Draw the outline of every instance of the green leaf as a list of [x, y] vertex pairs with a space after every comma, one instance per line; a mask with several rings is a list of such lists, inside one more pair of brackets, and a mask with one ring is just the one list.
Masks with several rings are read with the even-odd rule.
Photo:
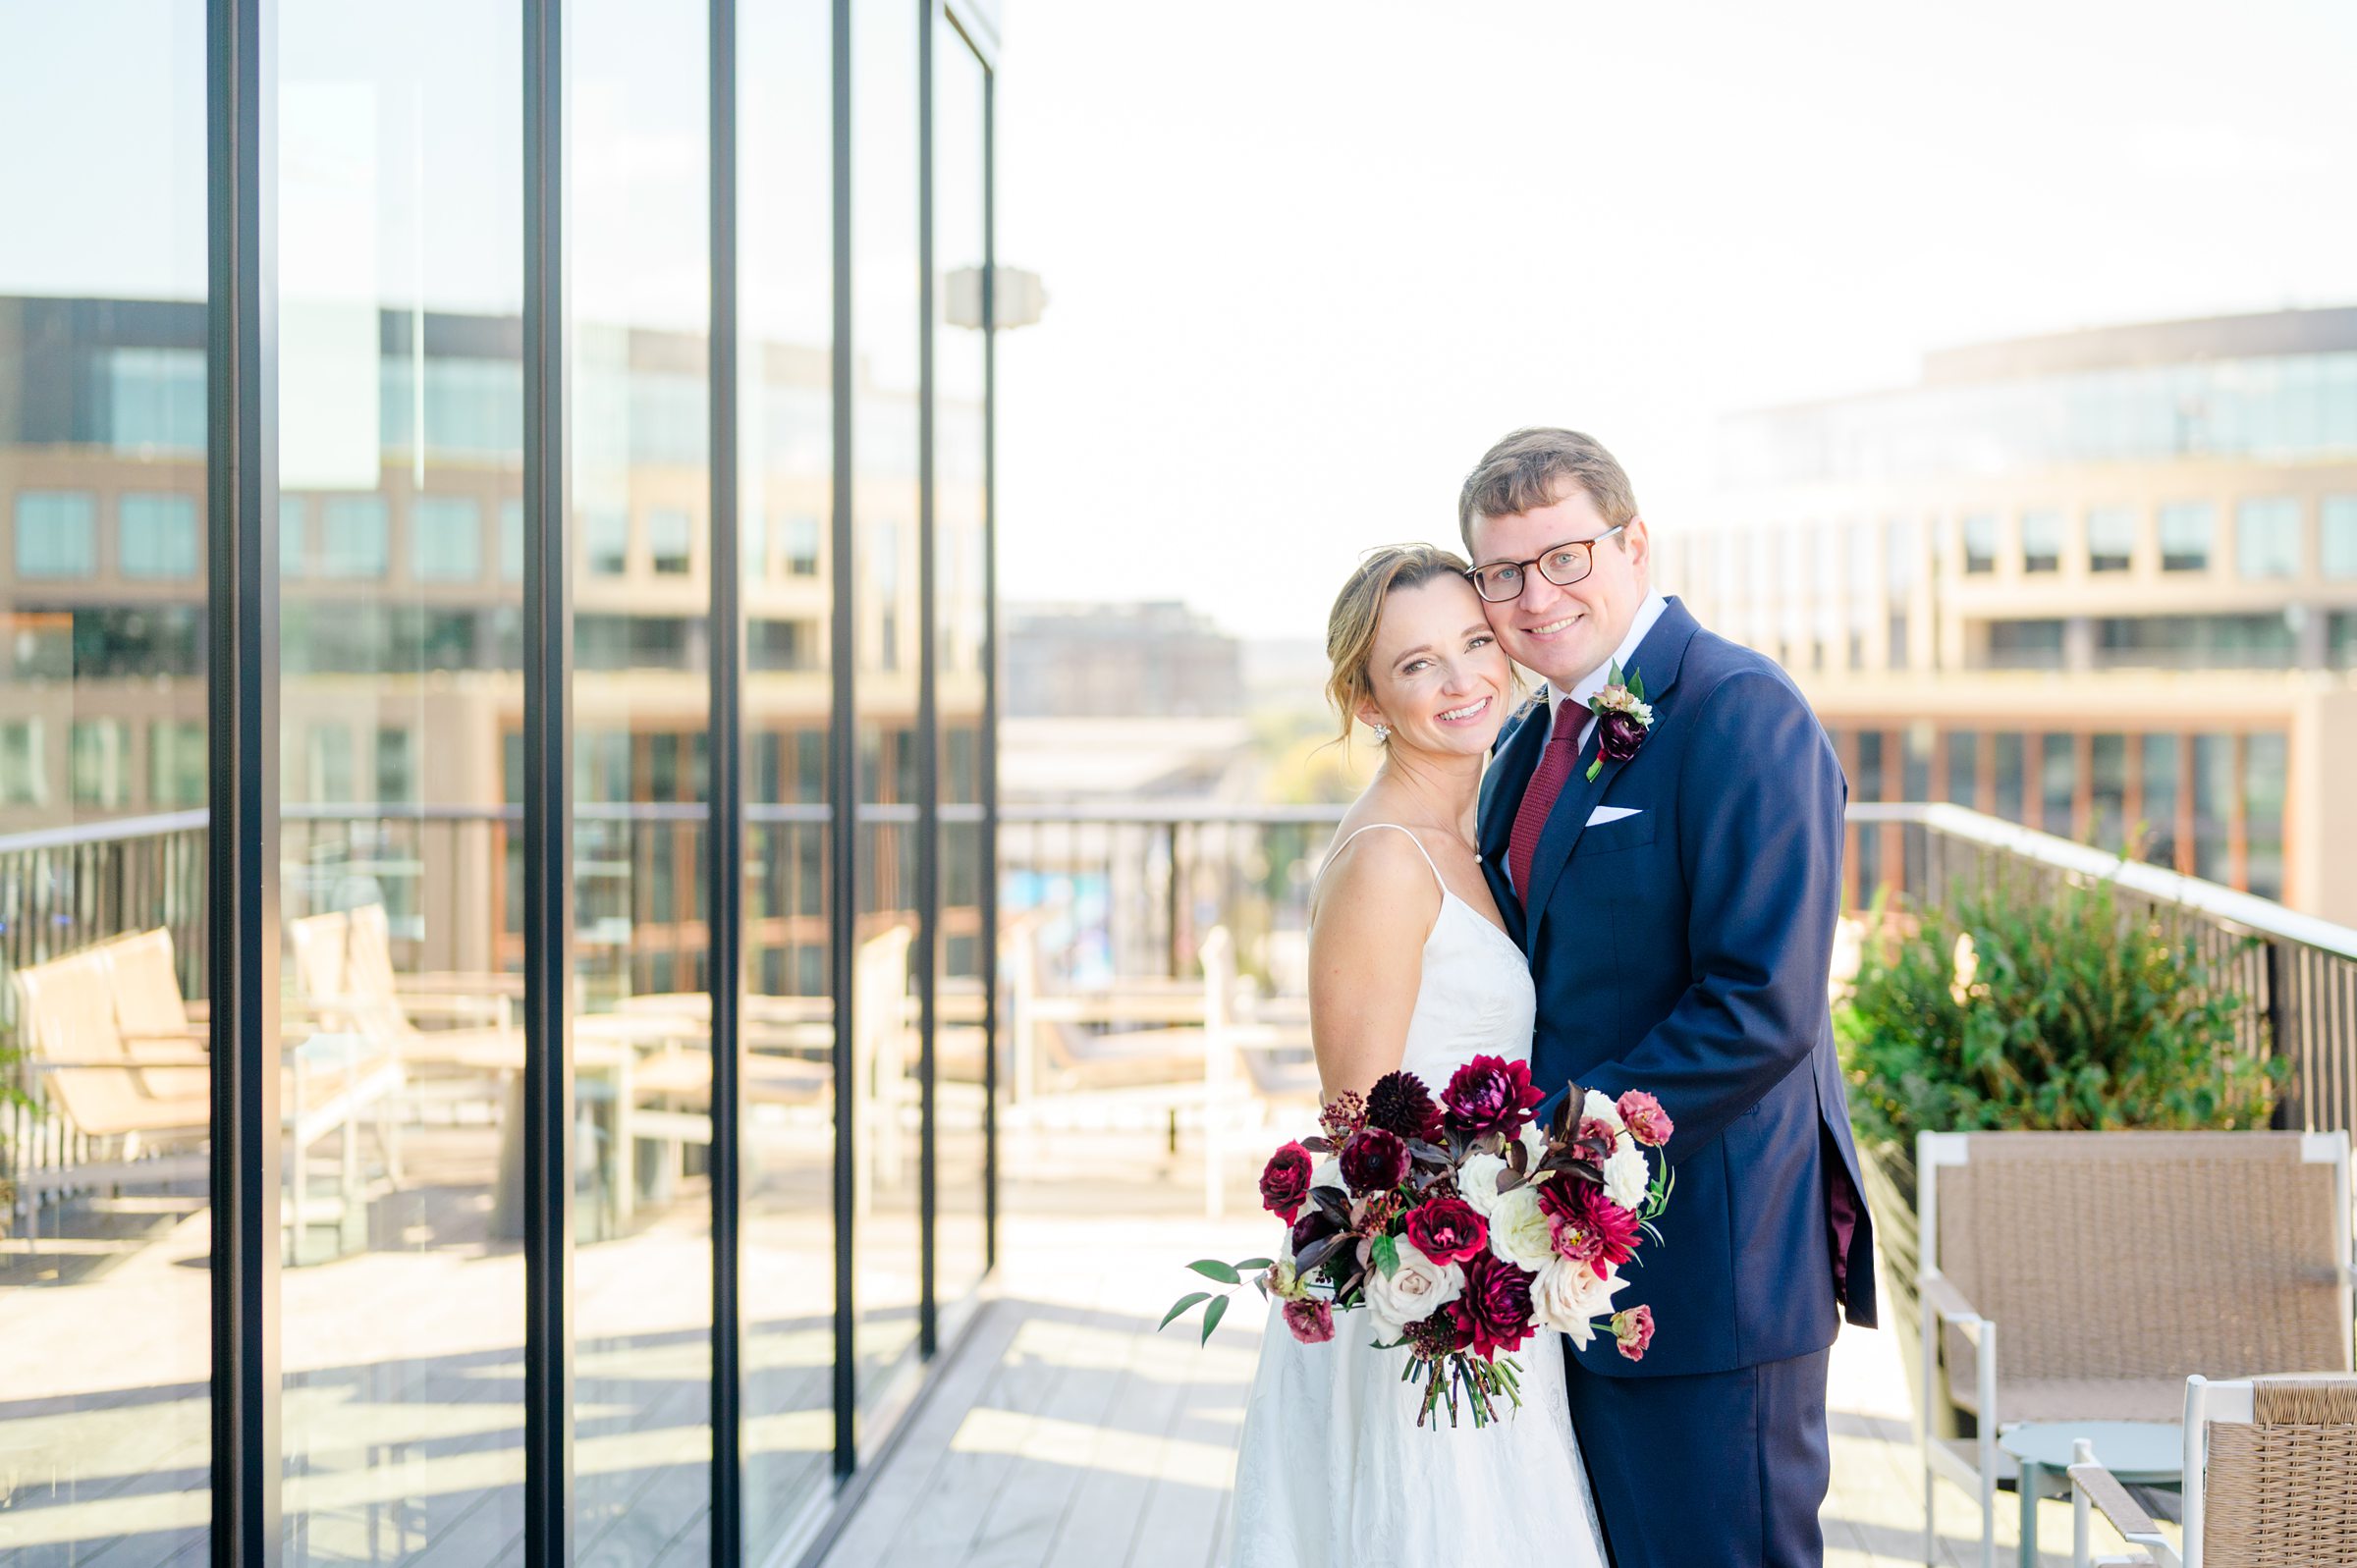
[[1645, 699], [1645, 688], [1641, 674], [1633, 669], [1628, 673], [1627, 686], [1632, 696], [1641, 702]]
[[1172, 1322], [1196, 1305], [1213, 1298], [1210, 1292], [1193, 1292], [1182, 1297], [1172, 1306], [1158, 1325], [1158, 1330], [1169, 1325]]
[[1222, 1296], [1215, 1299], [1206, 1311], [1202, 1327], [1200, 1343], [1206, 1343], [1222, 1319], [1231, 1298]]
[[1232, 1285], [1240, 1283], [1241, 1276], [1235, 1268], [1227, 1263], [1216, 1260], [1206, 1259], [1191, 1263], [1187, 1267], [1195, 1271], [1219, 1282]]
[[1268, 1258], [1253, 1258], [1237, 1262], [1233, 1267], [1240, 1271], [1251, 1271], [1269, 1269], [1273, 1266], [1273, 1260]]
[[1396, 1239], [1388, 1233], [1374, 1237], [1371, 1248], [1371, 1255], [1374, 1262], [1381, 1270], [1386, 1279], [1395, 1275], [1398, 1267], [1398, 1247]]

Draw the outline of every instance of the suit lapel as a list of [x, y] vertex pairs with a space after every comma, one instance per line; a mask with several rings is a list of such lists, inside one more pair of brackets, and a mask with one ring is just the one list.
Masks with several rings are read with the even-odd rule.
[[[1601, 738], [1601, 727], [1583, 747], [1575, 771], [1559, 797], [1533, 853], [1530, 895], [1523, 905], [1524, 946], [1534, 948], [1547, 902], [1583, 834], [1590, 815], [1625, 763], [1607, 761], [1592, 782], [1587, 776]], [[1658, 730], [1667, 717], [1663, 702], [1675, 681], [1685, 649], [1700, 626], [1678, 599], [1672, 597], [1630, 660], [1628, 668], [1643, 678]]]
[[1511, 826], [1543, 747], [1544, 734], [1533, 734], [1540, 727], [1530, 721], [1541, 709], [1527, 705], [1502, 739], [1483, 780], [1477, 821], [1477, 836], [1485, 878], [1509, 935], [1520, 945], [1526, 936], [1523, 910], [1510, 886], [1507, 868]]

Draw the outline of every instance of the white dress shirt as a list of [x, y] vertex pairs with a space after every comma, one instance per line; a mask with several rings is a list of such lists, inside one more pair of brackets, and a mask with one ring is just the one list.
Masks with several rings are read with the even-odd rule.
[[1566, 700], [1582, 713], [1583, 723], [1575, 751], [1584, 748], [1596, 720], [1589, 704], [1606, 686], [1614, 664], [1619, 665], [1624, 676], [1640, 644], [1667, 608], [1665, 596], [1651, 592], [1639, 609], [1624, 639], [1612, 658], [1566, 692], [1549, 681], [1549, 739], [1553, 738], [1553, 727]]

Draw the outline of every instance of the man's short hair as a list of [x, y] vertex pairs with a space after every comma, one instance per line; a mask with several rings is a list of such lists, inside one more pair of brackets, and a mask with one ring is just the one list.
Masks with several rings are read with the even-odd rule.
[[1583, 433], [1552, 427], [1532, 427], [1513, 432], [1495, 444], [1466, 478], [1459, 494], [1460, 532], [1470, 556], [1474, 554], [1471, 530], [1475, 518], [1519, 514], [1562, 500], [1568, 484], [1584, 490], [1610, 527], [1627, 523], [1638, 514], [1632, 488], [1622, 465], [1598, 442]]

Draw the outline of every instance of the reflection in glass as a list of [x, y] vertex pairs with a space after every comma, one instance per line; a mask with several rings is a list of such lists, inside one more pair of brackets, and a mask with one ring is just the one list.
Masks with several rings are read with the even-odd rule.
[[936, 15], [933, 41], [934, 102], [935, 685], [940, 821], [938, 851], [936, 1081], [937, 1218], [934, 1238], [936, 1291], [946, 1319], [973, 1291], [985, 1268], [984, 1149], [986, 1036], [983, 1031], [982, 910], [984, 834], [979, 818], [986, 666], [987, 448], [983, 270], [989, 256], [984, 201], [985, 67], [947, 16]]
[[[491, 1563], [520, 1548], [522, 1302], [518, 941], [503, 922], [498, 891], [508, 857], [499, 759], [521, 701], [521, 671], [492, 629], [519, 614], [520, 591], [470, 573], [452, 517], [521, 496], [519, 16], [513, 3], [413, 8], [290, 7], [280, 11], [282, 505], [281, 748], [284, 1091], [301, 1109], [282, 1153], [288, 1228], [280, 1292], [285, 1379], [285, 1551], [289, 1563]], [[496, 366], [506, 443], [443, 443], [437, 390], [452, 359]]]
[[577, 1560], [588, 1565], [701, 1563], [708, 1555], [711, 1268], [708, 1156], [712, 1139], [704, 826], [709, 803], [708, 577], [696, 538], [709, 530], [706, 8], [694, 0], [604, 0], [569, 10], [573, 458], [574, 506], [587, 545], [575, 581], [575, 1023], [576, 1122], [581, 1147], [575, 1269]]
[[[13, 66], [0, 98], [0, 148], [18, 203], [0, 219], [0, 527], [13, 537], [0, 554], [0, 1560], [13, 1566], [199, 1561], [209, 1552], [210, 1480], [206, 843], [202, 820], [156, 823], [153, 816], [206, 803], [207, 686], [202, 652], [206, 266], [202, 8], [146, 3], [106, 8], [0, 6], [0, 58]], [[48, 842], [62, 829], [81, 830], [81, 844]]]

